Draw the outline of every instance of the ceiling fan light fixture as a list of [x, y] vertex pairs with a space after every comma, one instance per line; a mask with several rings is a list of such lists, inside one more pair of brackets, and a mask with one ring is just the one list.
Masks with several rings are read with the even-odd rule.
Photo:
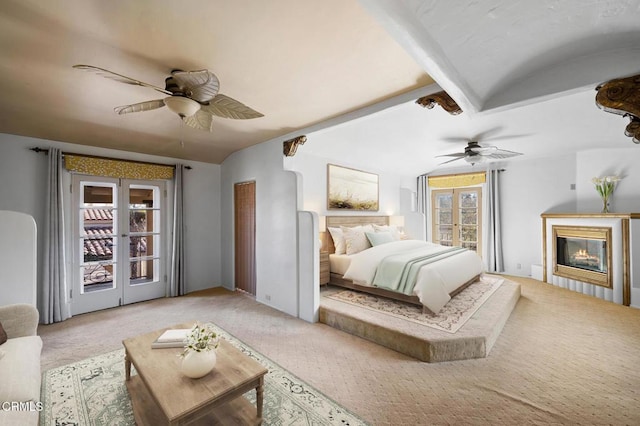
[[195, 114], [200, 108], [200, 104], [193, 100], [185, 97], [179, 96], [171, 96], [164, 99], [165, 105], [172, 111], [177, 114], [182, 118], [191, 116]]
[[469, 163], [473, 164], [478, 163], [482, 163], [487, 161], [487, 159], [485, 156], [478, 154], [474, 155], [472, 155], [464, 157], [464, 160]]

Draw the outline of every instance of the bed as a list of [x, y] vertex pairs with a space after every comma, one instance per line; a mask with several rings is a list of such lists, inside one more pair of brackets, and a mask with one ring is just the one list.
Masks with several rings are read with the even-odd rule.
[[[454, 296], [480, 277], [483, 271], [482, 259], [475, 252], [459, 248], [442, 246], [424, 241], [401, 239], [395, 228], [388, 225], [388, 216], [326, 216], [327, 230], [323, 244], [329, 253], [330, 273], [330, 284], [371, 294], [422, 306], [425, 312], [437, 313]], [[375, 244], [371, 246], [370, 239], [374, 239]], [[345, 240], [351, 244], [345, 247]]]

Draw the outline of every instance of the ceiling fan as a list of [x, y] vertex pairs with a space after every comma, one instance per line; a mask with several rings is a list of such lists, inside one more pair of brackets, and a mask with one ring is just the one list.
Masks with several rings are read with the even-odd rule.
[[472, 164], [484, 162], [491, 159], [502, 159], [522, 155], [522, 153], [500, 149], [495, 146], [482, 146], [476, 141], [469, 141], [463, 152], [441, 155], [436, 157], [455, 157], [452, 159], [439, 164], [445, 164], [462, 159]]
[[173, 70], [170, 76], [165, 79], [165, 88], [158, 87], [99, 67], [79, 64], [73, 66], [73, 68], [95, 72], [100, 75], [127, 84], [151, 88], [168, 96], [161, 99], [156, 99], [134, 104], [115, 107], [114, 111], [119, 115], [156, 109], [166, 106], [180, 117], [186, 125], [198, 129], [213, 131], [213, 116], [235, 119], [251, 119], [264, 116], [241, 102], [219, 93], [219, 81], [215, 74], [207, 70], [189, 71]]

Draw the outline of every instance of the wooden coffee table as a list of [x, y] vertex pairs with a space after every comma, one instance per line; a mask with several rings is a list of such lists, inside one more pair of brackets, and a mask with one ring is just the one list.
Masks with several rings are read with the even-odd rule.
[[[125, 359], [126, 383], [131, 397], [135, 420], [138, 425], [229, 424], [261, 424], [262, 418], [264, 377], [268, 370], [258, 362], [250, 358], [223, 339], [216, 351], [217, 362], [213, 371], [203, 378], [191, 380], [180, 372], [181, 357], [177, 356], [183, 350], [179, 348], [151, 349], [151, 343], [167, 329], [163, 329], [151, 333], [123, 340], [126, 354]], [[253, 389], [256, 390], [257, 409], [241, 395]], [[168, 328], [183, 329], [191, 328], [195, 321]], [[131, 376], [131, 363], [135, 366], [138, 376]]]

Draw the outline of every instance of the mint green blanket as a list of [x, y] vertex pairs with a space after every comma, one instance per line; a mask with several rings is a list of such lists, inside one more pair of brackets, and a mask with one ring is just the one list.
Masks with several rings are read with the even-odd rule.
[[468, 250], [461, 247], [449, 247], [439, 251], [434, 252], [432, 247], [413, 250], [391, 255], [384, 257], [378, 266], [372, 285], [379, 287], [388, 289], [408, 295], [412, 295], [416, 280], [417, 275], [421, 267], [426, 265]]

